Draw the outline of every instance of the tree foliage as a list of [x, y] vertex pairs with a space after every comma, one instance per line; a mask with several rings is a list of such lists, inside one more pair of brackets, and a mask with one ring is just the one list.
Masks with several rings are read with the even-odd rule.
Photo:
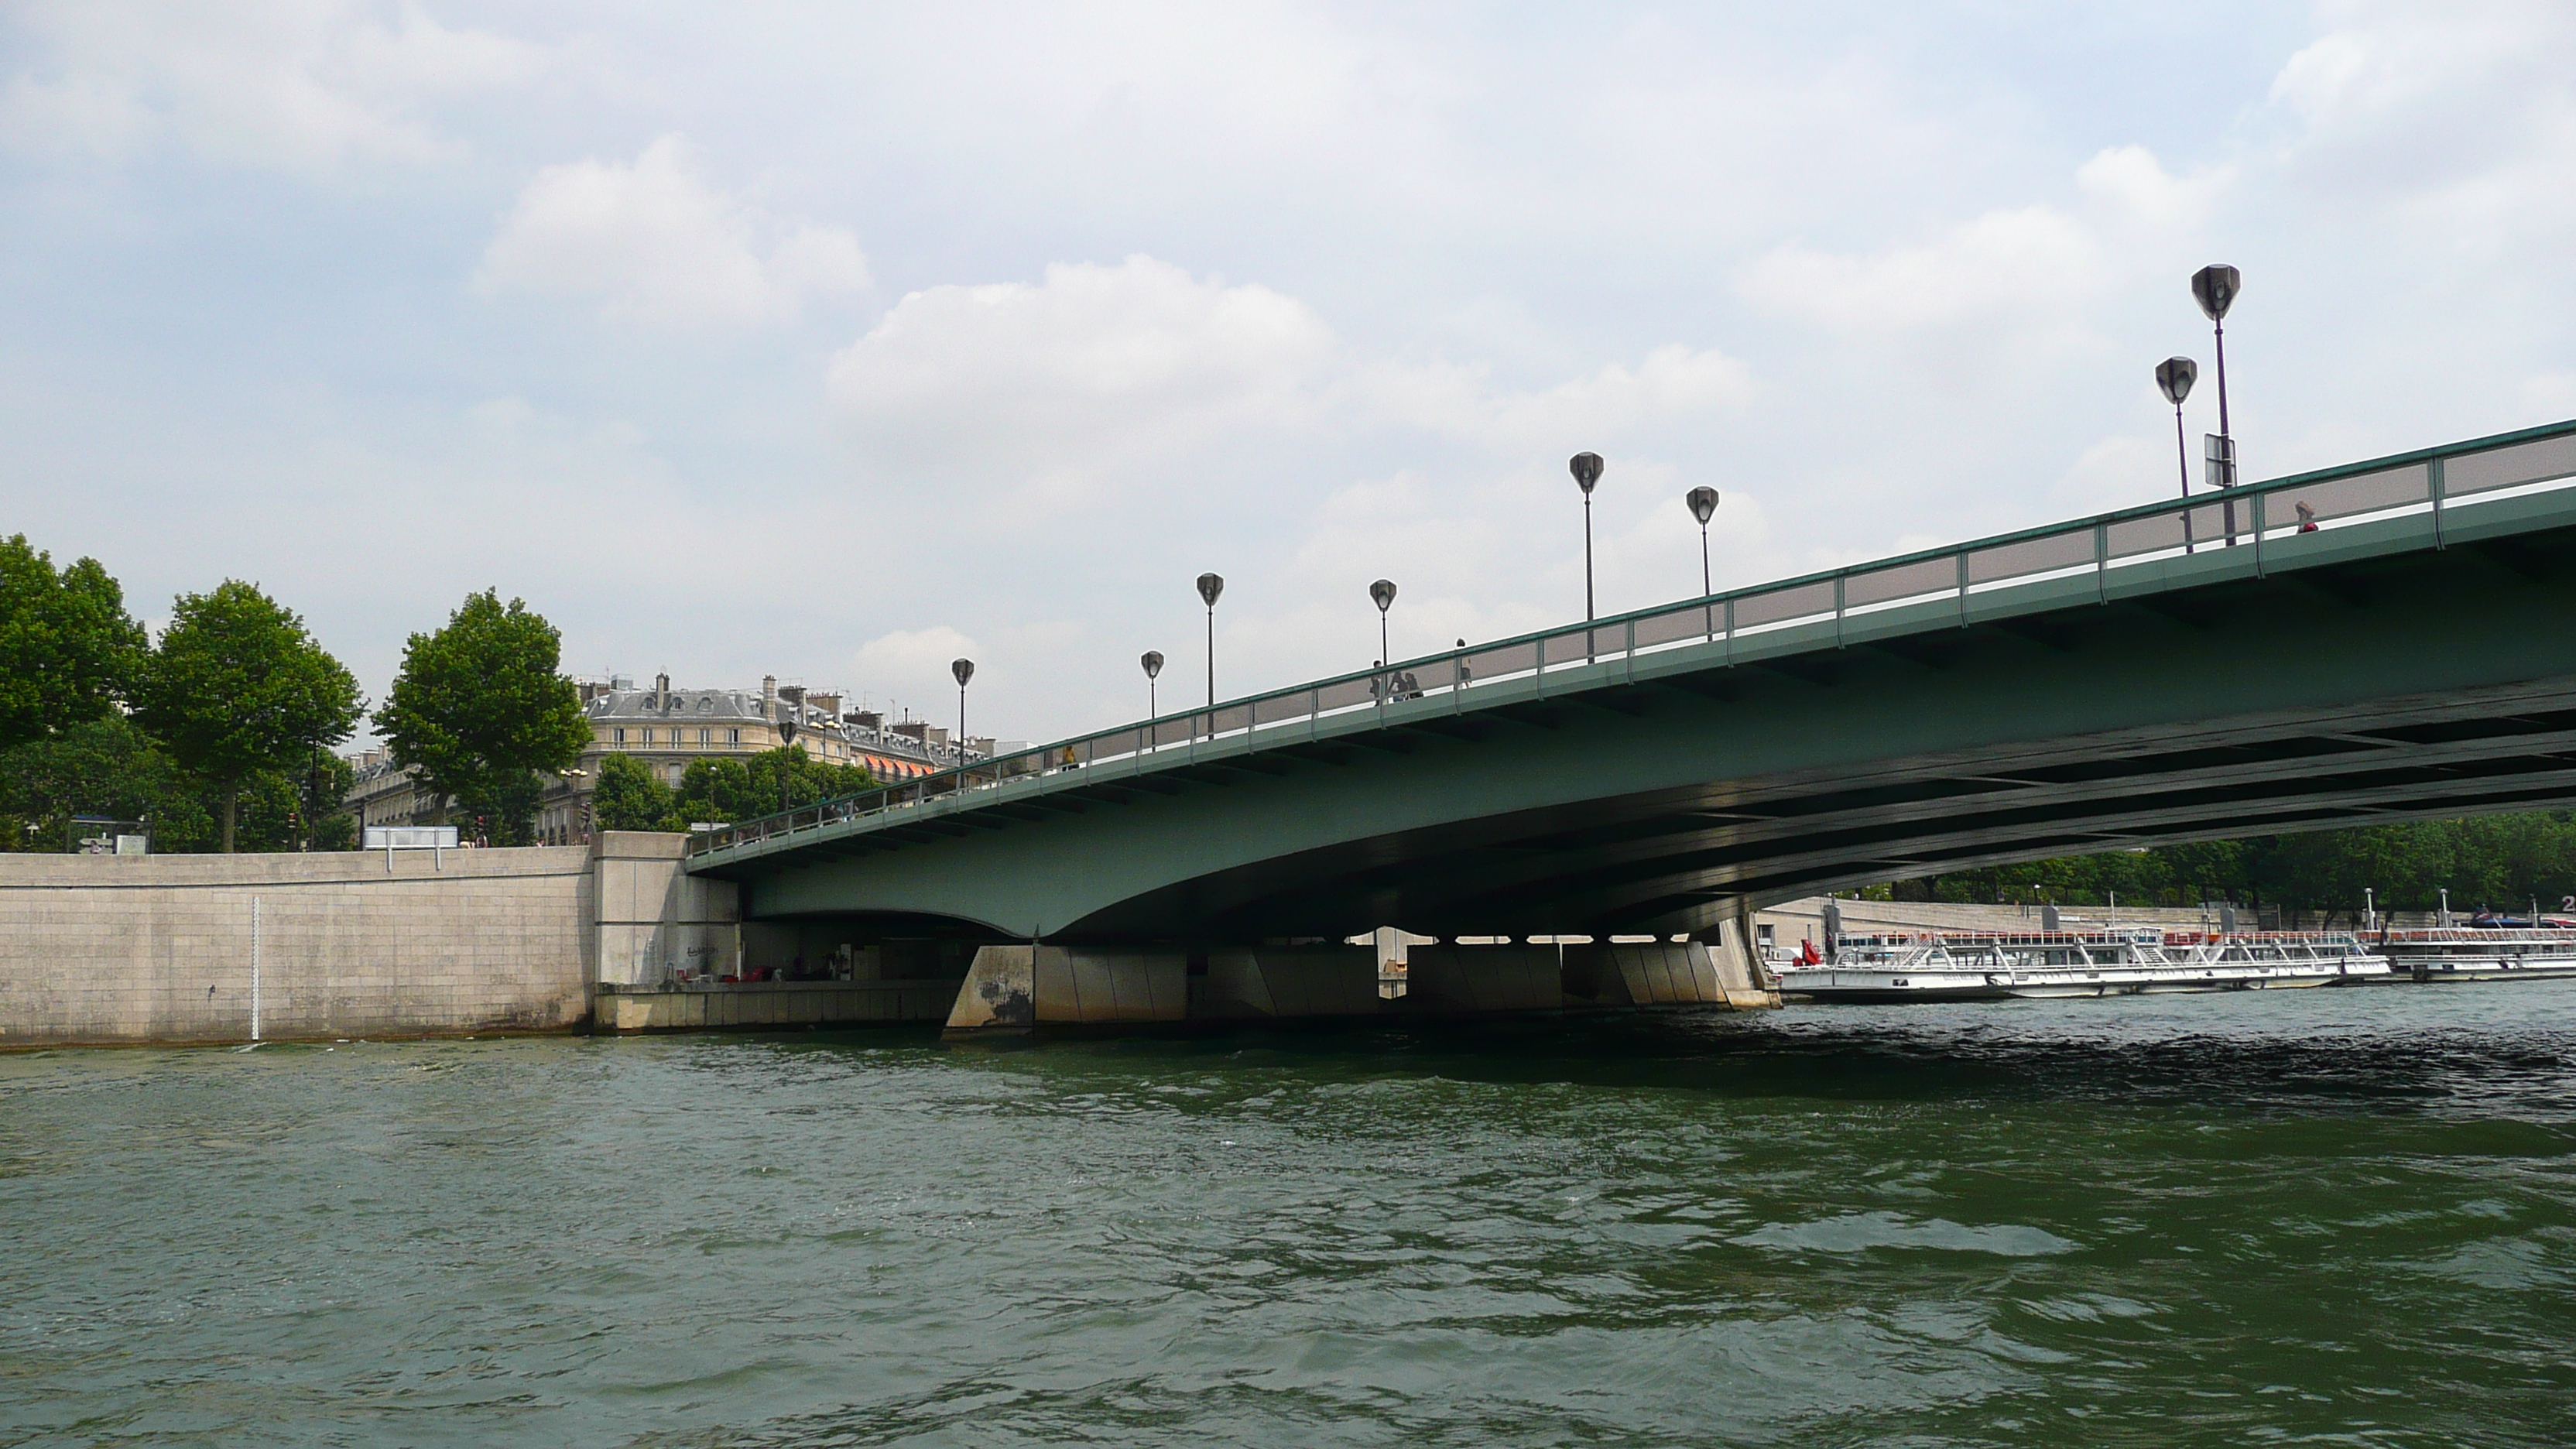
[[181, 766], [214, 786], [220, 797], [219, 848], [234, 850], [242, 789], [257, 775], [298, 771], [349, 735], [364, 706], [354, 676], [310, 637], [299, 618], [250, 584], [229, 580], [210, 593], [178, 597], [170, 623], [143, 672], [136, 721], [165, 744]]
[[599, 830], [649, 831], [666, 829], [675, 812], [675, 793], [646, 763], [624, 753], [609, 753], [599, 761], [592, 802], [594, 824]]
[[2111, 893], [2135, 904], [2191, 905], [2210, 900], [2277, 904], [2301, 909], [2359, 910], [2366, 888], [2381, 909], [2428, 910], [2438, 907], [2446, 888], [2454, 908], [2512, 909], [2536, 899], [2548, 911], [2576, 892], [2576, 811], [2550, 811], [2407, 822], [2360, 828], [2079, 856], [1959, 872], [1891, 885], [1887, 891], [1897, 899], [1966, 901], [2051, 900], [2070, 905], [2102, 905]]
[[[181, 767], [167, 749], [120, 714], [112, 714], [0, 753], [0, 849], [54, 851], [66, 849], [70, 816], [85, 814], [148, 822], [155, 851], [174, 854], [212, 850], [219, 844], [220, 794]], [[352, 771], [344, 761], [321, 751], [300, 770], [263, 772], [244, 780], [238, 798], [238, 846], [248, 850], [346, 849], [355, 843], [355, 823], [342, 805]]]
[[412, 767], [444, 809], [452, 801], [480, 820], [495, 844], [522, 843], [528, 834], [542, 784], [532, 776], [566, 770], [577, 761], [592, 736], [576, 690], [559, 672], [560, 632], [516, 598], [504, 606], [493, 589], [469, 596], [439, 631], [409, 637], [401, 671], [374, 721], [396, 763]]
[[782, 772], [785, 776], [784, 808], [800, 807], [874, 788], [877, 782], [866, 768], [820, 761], [795, 746], [788, 746], [742, 757], [701, 759], [689, 765], [678, 788], [673, 830], [694, 822], [737, 822], [771, 814], [782, 809]]
[[0, 749], [52, 736], [72, 726], [104, 718], [133, 693], [136, 671], [147, 645], [142, 630], [125, 610], [120, 585], [93, 559], [83, 558], [57, 572], [48, 554], [34, 549], [23, 534], [0, 540]]

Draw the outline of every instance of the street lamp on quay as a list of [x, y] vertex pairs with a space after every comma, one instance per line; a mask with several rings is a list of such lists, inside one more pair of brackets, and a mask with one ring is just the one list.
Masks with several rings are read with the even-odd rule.
[[1382, 578], [1372, 583], [1369, 592], [1381, 615], [1381, 654], [1379, 658], [1380, 673], [1376, 691], [1381, 706], [1390, 691], [1392, 673], [1391, 666], [1391, 653], [1388, 647], [1388, 612], [1397, 595], [1397, 587], [1392, 581]]
[[[2187, 450], [2183, 418], [2183, 405], [2196, 381], [2197, 365], [2191, 358], [2175, 356], [2157, 365], [2154, 374], [2158, 386], [2163, 395], [2174, 407], [2177, 444], [2177, 458], [2182, 497], [2188, 501], [2190, 487]], [[2187, 507], [2182, 516], [2184, 541], [2187, 553], [2192, 551], [2192, 524], [2190, 511]]]
[[1207, 691], [1209, 736], [1213, 739], [1215, 732], [1213, 665], [1213, 610], [1224, 589], [1225, 579], [1213, 572], [1205, 572], [1196, 579], [1196, 588], [1207, 609]]
[[951, 671], [959, 689], [960, 707], [957, 745], [958, 761], [960, 767], [964, 766], [967, 734], [966, 688], [975, 671], [975, 664], [970, 659], [960, 658], [952, 661]]
[[[1704, 485], [1689, 490], [1685, 502], [1700, 526], [1703, 561], [1703, 598], [1714, 593], [1709, 559], [1708, 526], [1721, 501], [1718, 490]], [[1714, 634], [1713, 613], [1704, 605], [1708, 633], [1712, 639]]]
[[1158, 706], [1156, 692], [1156, 682], [1165, 662], [1165, 656], [1158, 651], [1147, 651], [1141, 656], [1140, 663], [1149, 683], [1149, 721], [1158, 717]]

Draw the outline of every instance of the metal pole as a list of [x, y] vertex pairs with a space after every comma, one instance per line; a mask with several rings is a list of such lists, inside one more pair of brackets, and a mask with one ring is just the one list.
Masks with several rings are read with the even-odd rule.
[[1584, 495], [1584, 516], [1586, 559], [1586, 612], [1587, 624], [1595, 618], [1591, 496], [1588, 492]]
[[[1703, 562], [1703, 598], [1707, 597], [1713, 593], [1712, 577], [1710, 568], [1707, 523], [1701, 523]], [[1713, 614], [1708, 606], [1704, 606], [1704, 620], [1709, 638], [1713, 640], [1714, 636]]]
[[1213, 739], [1215, 732], [1213, 669], [1213, 603], [1207, 607], [1207, 683], [1209, 736]]
[[255, 1044], [261, 1040], [261, 1019], [262, 1001], [261, 978], [262, 936], [262, 914], [260, 897], [253, 897], [253, 935], [251, 1011], [251, 1041]]
[[[2175, 410], [2178, 467], [2182, 496], [2187, 505], [2190, 495], [2190, 476], [2182, 405], [2177, 402]], [[2187, 554], [2193, 552], [2192, 519], [2190, 510], [2187, 506], [2182, 515], [2183, 536]]]
[[[2238, 480], [2238, 471], [2229, 418], [2223, 343], [2223, 317], [2213, 320], [2216, 371], [2219, 391], [2220, 433], [2223, 456], [2222, 467], [2225, 487], [2232, 488]], [[2236, 544], [2235, 505], [2232, 497], [2225, 502], [2223, 521], [2228, 547]]]

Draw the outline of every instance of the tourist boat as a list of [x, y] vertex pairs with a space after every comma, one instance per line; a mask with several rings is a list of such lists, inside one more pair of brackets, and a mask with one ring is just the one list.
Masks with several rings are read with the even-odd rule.
[[2387, 931], [2368, 938], [2390, 967], [2390, 981], [2404, 982], [2519, 980], [2576, 977], [2576, 930], [2547, 922], [2537, 928], [2520, 924], [2498, 927], [2458, 927]]
[[1780, 991], [1817, 1001], [1937, 1001], [2098, 996], [2308, 987], [2386, 978], [2390, 968], [2349, 933], [2169, 933], [2149, 928], [2027, 933], [1940, 932], [1847, 934], [1837, 938], [1832, 960], [1799, 960], [1775, 966]]

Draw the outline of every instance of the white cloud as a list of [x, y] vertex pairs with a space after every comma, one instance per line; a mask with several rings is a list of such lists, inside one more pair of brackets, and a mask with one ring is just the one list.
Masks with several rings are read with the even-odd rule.
[[854, 236], [845, 230], [772, 215], [738, 195], [719, 190], [702, 178], [695, 153], [679, 136], [655, 140], [630, 164], [589, 160], [546, 167], [526, 184], [484, 256], [474, 284], [485, 296], [511, 290], [600, 298], [603, 317], [653, 326], [743, 325], [792, 320], [810, 298], [864, 292], [870, 284], [866, 261]]
[[126, 156], [160, 142], [218, 162], [321, 172], [355, 161], [429, 162], [455, 158], [464, 148], [424, 113], [438, 100], [527, 81], [545, 64], [542, 48], [489, 32], [445, 27], [415, 4], [392, 5], [361, 0], [279, 0], [241, 4], [153, 4], [140, 0], [34, 0], [14, 17], [34, 38], [31, 60], [0, 81], [0, 140], [20, 151]]
[[[857, 678], [870, 681], [877, 690], [893, 690], [892, 698], [918, 715], [953, 727], [956, 684], [950, 671], [953, 660], [986, 658], [986, 652], [974, 639], [951, 626], [939, 625], [915, 630], [894, 630], [867, 641], [849, 657]], [[970, 728], [977, 723], [970, 714]]]
[[2106, 148], [2077, 169], [2074, 180], [2083, 204], [2073, 209], [2045, 202], [1987, 211], [1928, 240], [1861, 254], [1829, 252], [1794, 242], [1774, 249], [1744, 272], [1737, 289], [1753, 305], [1776, 314], [1808, 318], [1840, 333], [1867, 335], [1973, 330], [1993, 340], [2009, 335], [2051, 351], [2089, 342], [2093, 335], [2086, 309], [2178, 255], [2176, 244], [2197, 234], [2226, 178], [2223, 172], [2191, 178], [2173, 178], [2144, 147]]
[[936, 464], [954, 483], [978, 477], [1006, 486], [1014, 502], [1043, 511], [1072, 505], [1143, 464], [1185, 456], [1225, 438], [1339, 437], [1392, 425], [1502, 449], [1616, 435], [1648, 422], [1740, 405], [1752, 395], [1750, 372], [1738, 359], [1673, 343], [1653, 349], [1636, 368], [1614, 362], [1593, 375], [1532, 393], [1495, 390], [1482, 367], [1361, 359], [1304, 303], [1258, 284], [1228, 285], [1147, 256], [1132, 256], [1120, 265], [1050, 265], [1041, 283], [938, 287], [903, 298], [874, 329], [834, 360], [829, 395], [863, 458], [908, 472]]

